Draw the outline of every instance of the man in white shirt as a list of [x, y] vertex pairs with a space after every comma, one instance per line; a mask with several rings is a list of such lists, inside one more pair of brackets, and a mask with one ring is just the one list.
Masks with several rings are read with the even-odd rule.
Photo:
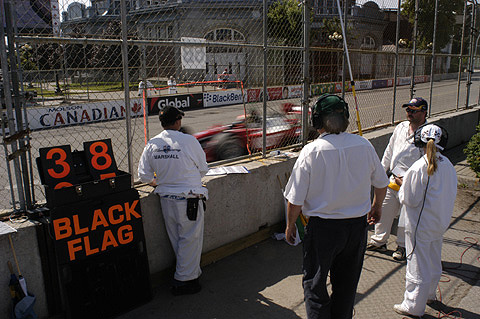
[[[385, 170], [390, 175], [390, 182], [385, 199], [382, 206], [382, 216], [379, 222], [375, 226], [375, 231], [371, 238], [366, 250], [386, 252], [387, 248], [387, 243], [393, 222], [396, 216], [400, 215], [401, 207], [398, 197], [399, 186], [395, 179], [402, 177], [412, 164], [418, 160], [422, 155], [421, 150], [413, 145], [413, 140], [414, 134], [417, 128], [425, 123], [427, 114], [428, 104], [423, 98], [419, 97], [414, 99], [402, 106], [406, 110], [407, 120], [398, 124], [393, 133], [387, 146], [382, 159], [382, 164]], [[398, 261], [404, 261], [406, 257], [405, 250], [405, 231], [402, 217], [397, 229], [397, 249], [393, 252], [392, 257]]]
[[167, 232], [176, 256], [176, 269], [171, 292], [175, 295], [190, 294], [197, 293], [201, 288], [198, 279], [201, 274], [200, 261], [203, 243], [204, 217], [203, 201], [208, 195], [208, 191], [202, 184], [201, 179], [208, 171], [205, 154], [196, 138], [191, 135], [185, 134], [179, 131], [184, 113], [173, 106], [167, 106], [161, 112], [159, 117], [164, 130], [149, 141], [145, 147], [138, 165], [138, 175], [141, 181], [156, 187], [154, 192], [159, 194]]
[[[304, 296], [308, 318], [352, 319], [356, 290], [362, 267], [367, 240], [367, 226], [376, 222], [381, 217], [381, 204], [385, 196], [388, 179], [377, 155], [371, 143], [361, 136], [345, 133], [349, 123], [348, 104], [336, 95], [327, 94], [320, 97], [312, 111], [312, 125], [318, 130], [320, 137], [303, 148], [296, 162], [285, 190], [284, 196], [288, 200], [287, 215], [286, 240], [292, 244], [296, 233], [295, 222], [301, 211], [309, 219], [305, 232], [304, 242], [303, 277]], [[327, 282], [328, 274], [332, 285], [332, 295], [328, 295]], [[370, 201], [371, 186], [375, 187], [373, 205]]]

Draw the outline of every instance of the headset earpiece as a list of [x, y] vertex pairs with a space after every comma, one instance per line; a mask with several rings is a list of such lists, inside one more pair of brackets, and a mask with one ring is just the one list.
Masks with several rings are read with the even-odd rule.
[[437, 144], [445, 149], [446, 146], [448, 141], [448, 133], [446, 129], [442, 126], [438, 124], [434, 123], [426, 123], [422, 125], [415, 131], [414, 136], [414, 145], [417, 147], [422, 148], [426, 147], [426, 143], [424, 143], [421, 139], [421, 134], [422, 128], [426, 126], [427, 125], [432, 124], [439, 127], [442, 131], [442, 133], [439, 144]]
[[349, 112], [348, 105], [344, 99], [337, 95], [333, 94], [325, 94], [321, 96], [320, 96], [316, 103], [315, 104], [312, 109], [311, 122], [312, 126], [316, 129], [322, 129], [323, 127], [323, 116], [326, 112], [325, 111], [321, 106], [321, 102], [325, 99], [332, 96], [338, 98], [340, 102], [343, 102], [344, 106], [344, 107], [343, 111], [347, 119], [349, 118]]

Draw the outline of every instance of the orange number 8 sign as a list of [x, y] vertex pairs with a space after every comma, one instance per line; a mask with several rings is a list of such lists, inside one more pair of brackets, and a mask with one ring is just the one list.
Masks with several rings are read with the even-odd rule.
[[[101, 171], [107, 169], [111, 166], [112, 162], [112, 158], [110, 156], [107, 152], [108, 150], [108, 146], [103, 142], [99, 141], [91, 144], [89, 150], [92, 155], [91, 163], [93, 168], [94, 168], [99, 171]], [[99, 158], [105, 158], [105, 163], [103, 164], [99, 164], [98, 161]], [[101, 151], [99, 152], [98, 153], [96, 149], [97, 147], [101, 147]]]
[[56, 160], [55, 159], [55, 164], [62, 167], [63, 169], [62, 171], [58, 173], [52, 168], [47, 170], [49, 175], [54, 178], [56, 179], [60, 179], [66, 177], [70, 172], [70, 165], [66, 162], [65, 161], [67, 157], [65, 150], [64, 150], [60, 148], [53, 148], [48, 151], [48, 152], [46, 156], [46, 159], [52, 159], [54, 154], [59, 154], [60, 158]]

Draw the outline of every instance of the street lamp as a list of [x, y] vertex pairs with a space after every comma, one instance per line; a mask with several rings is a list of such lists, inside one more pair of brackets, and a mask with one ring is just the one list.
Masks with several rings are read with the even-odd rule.
[[[342, 34], [341, 34], [336, 31], [334, 33], [329, 35], [328, 38], [335, 48], [338, 47], [338, 43], [342, 41], [343, 39], [343, 38]], [[332, 80], [336, 81], [337, 80], [338, 70], [338, 51], [337, 54], [337, 66], [335, 72], [335, 78]], [[333, 75], [333, 52], [331, 52], [331, 72]]]

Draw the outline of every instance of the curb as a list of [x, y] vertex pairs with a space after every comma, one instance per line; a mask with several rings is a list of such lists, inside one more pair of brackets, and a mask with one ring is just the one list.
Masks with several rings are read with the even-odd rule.
[[478, 178], [471, 177], [467, 176], [463, 176], [459, 175], [460, 176], [457, 176], [458, 181], [458, 185], [457, 187], [467, 188], [471, 190], [473, 190], [480, 191], [480, 182]]

